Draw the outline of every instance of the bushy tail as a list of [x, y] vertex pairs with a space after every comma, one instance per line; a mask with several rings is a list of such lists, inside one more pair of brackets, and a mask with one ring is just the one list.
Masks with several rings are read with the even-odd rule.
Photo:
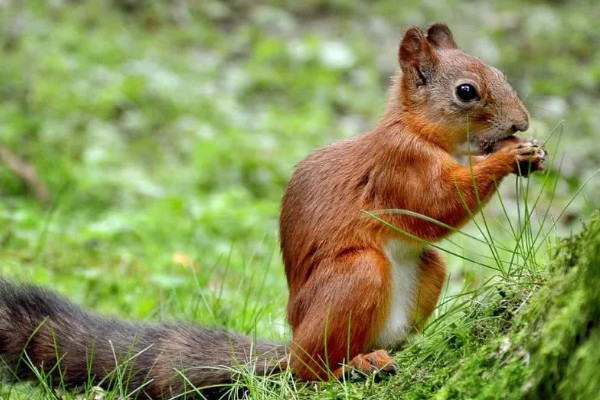
[[18, 285], [0, 279], [0, 355], [12, 374], [19, 379], [30, 379], [34, 377], [33, 368], [37, 369], [54, 381], [70, 386], [82, 385], [92, 381], [106, 387], [117, 383], [126, 385], [129, 393], [140, 393], [142, 397], [156, 398], [173, 396], [191, 390], [230, 381], [238, 367], [252, 367], [258, 375], [285, 367], [286, 349], [284, 345], [252, 340], [246, 336], [220, 329], [210, 329], [184, 324], [171, 324], [157, 325], [134, 323], [96, 315], [85, 311], [59, 296], [35, 286]]

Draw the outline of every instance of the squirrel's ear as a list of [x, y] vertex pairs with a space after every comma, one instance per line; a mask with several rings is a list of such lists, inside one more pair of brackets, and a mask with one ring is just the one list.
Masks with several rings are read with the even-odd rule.
[[438, 48], [454, 49], [457, 48], [453, 35], [449, 28], [446, 24], [439, 23], [435, 23], [428, 28], [427, 33], [427, 40], [433, 47]]
[[433, 72], [433, 68], [436, 60], [435, 56], [424, 34], [419, 28], [411, 27], [405, 33], [399, 47], [399, 64], [406, 78], [413, 78], [416, 82], [417, 86], [425, 85]]

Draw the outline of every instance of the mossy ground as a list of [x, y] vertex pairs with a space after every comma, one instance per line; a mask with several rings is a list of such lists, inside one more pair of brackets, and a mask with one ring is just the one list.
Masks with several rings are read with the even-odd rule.
[[373, 379], [349, 384], [327, 384], [303, 391], [309, 399], [315, 392], [324, 398], [392, 399], [600, 399], [600, 325], [600, 213], [596, 213], [579, 236], [564, 240], [555, 250], [555, 258], [548, 272], [530, 275], [518, 281], [498, 281], [487, 289], [472, 296], [460, 310], [454, 321], [419, 337], [396, 355], [400, 370], [396, 376], [377, 382]]
[[555, 250], [555, 258], [549, 271], [513, 281], [500, 281], [468, 300], [456, 321], [419, 338], [396, 356], [400, 369], [399, 374], [385, 382], [350, 385], [350, 398], [458, 399], [600, 399], [600, 325], [600, 213], [596, 213], [579, 236], [564, 240]]

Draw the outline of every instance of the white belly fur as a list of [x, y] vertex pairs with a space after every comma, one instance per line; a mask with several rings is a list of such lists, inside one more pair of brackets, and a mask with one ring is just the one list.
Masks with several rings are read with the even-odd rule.
[[388, 315], [380, 332], [374, 344], [376, 348], [394, 348], [402, 342], [410, 331], [412, 322], [412, 311], [415, 305], [416, 289], [418, 280], [420, 257], [425, 245], [410, 243], [396, 239], [392, 239], [385, 244], [384, 249], [385, 254], [389, 261], [391, 268], [391, 294]]

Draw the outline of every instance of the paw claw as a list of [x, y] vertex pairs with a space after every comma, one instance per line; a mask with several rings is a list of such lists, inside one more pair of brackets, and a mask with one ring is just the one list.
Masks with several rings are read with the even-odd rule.
[[392, 375], [396, 374], [399, 368], [396, 362], [392, 361], [392, 362], [388, 364], [379, 370], [379, 372], [385, 375]]

